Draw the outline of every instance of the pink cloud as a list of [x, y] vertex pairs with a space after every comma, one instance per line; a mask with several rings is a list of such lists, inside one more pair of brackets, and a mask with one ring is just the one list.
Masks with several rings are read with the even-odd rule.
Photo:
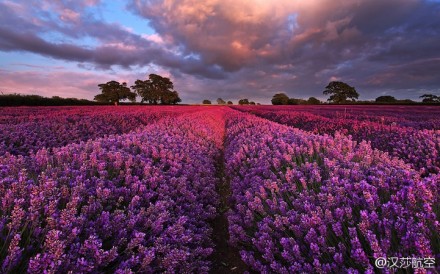
[[122, 74], [115, 77], [101, 73], [89, 72], [70, 72], [66, 70], [49, 70], [47, 67], [46, 70], [25, 70], [13, 72], [4, 70], [0, 70], [0, 91], [7, 93], [12, 93], [33, 94], [50, 97], [53, 96], [70, 97], [92, 99], [99, 91], [97, 85], [111, 80], [122, 81], [132, 80], [133, 75]]
[[208, 63], [221, 65], [227, 69], [236, 69], [246, 64], [251, 64], [257, 59], [273, 55], [279, 45], [270, 43], [273, 37], [284, 26], [287, 16], [294, 10], [289, 1], [278, 1], [274, 2], [264, 1], [234, 1], [230, 0], [224, 1], [217, 0], [201, 1], [188, 0], [178, 1], [152, 1], [145, 5], [139, 1], [135, 1], [134, 5], [142, 15], [153, 19], [152, 25], [157, 28], [160, 34], [166, 33], [174, 37], [176, 41], [183, 43], [189, 51], [198, 52]]
[[80, 18], [80, 13], [74, 11], [66, 8], [61, 11], [59, 16], [62, 21], [70, 23], [78, 23]]

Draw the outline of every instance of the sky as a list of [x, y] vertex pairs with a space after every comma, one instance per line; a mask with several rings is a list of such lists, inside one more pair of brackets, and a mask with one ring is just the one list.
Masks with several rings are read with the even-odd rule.
[[419, 96], [426, 93], [440, 95], [440, 0], [244, 0], [126, 0], [0, 0], [0, 92], [92, 99], [99, 91], [98, 85], [113, 80], [133, 85], [136, 79], [146, 80], [151, 72], [170, 78], [184, 103], [199, 103], [204, 99], [215, 101], [218, 97], [236, 102], [243, 97], [266, 105], [275, 93], [283, 92], [294, 98], [308, 98], [313, 96], [323, 100], [328, 99], [322, 92], [330, 81], [343, 81], [356, 88], [362, 100], [370, 100], [382, 95], [390, 95], [400, 99], [420, 100]]

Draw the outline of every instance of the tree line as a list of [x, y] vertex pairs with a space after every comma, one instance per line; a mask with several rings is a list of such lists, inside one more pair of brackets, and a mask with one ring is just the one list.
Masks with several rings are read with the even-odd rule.
[[[249, 99], [245, 99], [247, 98], [238, 100], [238, 104], [241, 105], [261, 105], [258, 103], [253, 102], [255, 101], [249, 101]], [[227, 102], [221, 98], [219, 98], [216, 100], [218, 105], [233, 105], [233, 102], [231, 101], [227, 101]], [[203, 103], [201, 104], [210, 105], [212, 104], [211, 100], [205, 99], [201, 102]]]
[[94, 99], [99, 102], [110, 103], [118, 105], [121, 100], [128, 100], [135, 103], [137, 95], [141, 97], [141, 103], [148, 102], [146, 103], [155, 105], [160, 104], [165, 105], [176, 104], [181, 102], [178, 92], [174, 88], [174, 84], [169, 78], [154, 74], [150, 74], [149, 79], [143, 80], [136, 80], [134, 85], [128, 87], [126, 82], [120, 83], [116, 81], [111, 81], [98, 85], [101, 91], [101, 93], [95, 96]]
[[15, 93], [11, 94], [0, 94], [0, 106], [60, 106], [83, 105], [95, 105], [99, 103], [92, 101], [84, 99], [70, 98], [62, 98], [58, 96], [46, 97], [38, 95], [28, 95], [22, 94]]
[[[368, 101], [355, 101], [359, 98], [359, 94], [355, 88], [346, 83], [339, 81], [331, 81], [325, 88], [323, 92], [324, 95], [330, 95], [327, 102], [336, 104], [363, 103], [370, 104], [368, 103], [389, 104], [416, 104], [418, 103], [409, 99], [399, 100], [392, 96], [386, 95], [377, 97], [374, 102]], [[271, 101], [273, 105], [287, 105], [310, 104], [321, 104], [322, 102], [315, 97], [311, 97], [307, 100], [302, 99], [290, 98], [284, 93], [278, 93], [273, 96]], [[428, 104], [432, 103], [436, 104], [440, 103], [440, 96], [429, 94], [423, 94], [418, 98], [422, 98], [422, 103]]]
[[[153, 105], [162, 104], [167, 105], [181, 102], [178, 92], [174, 89], [174, 85], [170, 79], [156, 74], [150, 74], [148, 79], [144, 80], [136, 80], [134, 84], [129, 88], [125, 82], [110, 81], [106, 83], [97, 85], [102, 92], [94, 97], [95, 102], [84, 99], [68, 98], [62, 98], [58, 96], [54, 96], [50, 98], [37, 95], [24, 95], [16, 93], [12, 94], [0, 94], [0, 106], [52, 106], [75, 105], [119, 104], [123, 100], [128, 100], [135, 103], [137, 95], [141, 97], [141, 104], [146, 102]], [[359, 94], [354, 87], [340, 81], [331, 81], [325, 88], [323, 95], [330, 95], [327, 101], [334, 104], [421, 104], [417, 102], [408, 99], [401, 100], [389, 95], [383, 95], [378, 97], [373, 101], [357, 101]], [[323, 102], [314, 97], [306, 99], [290, 98], [284, 93], [276, 93], [272, 98], [271, 103], [274, 105], [322, 104]], [[429, 94], [424, 94], [418, 97], [422, 99], [422, 104], [440, 104], [440, 96]], [[238, 105], [261, 105], [246, 98], [238, 100]], [[232, 105], [233, 101], [226, 101], [221, 98], [217, 98], [217, 104], [222, 105]], [[212, 104], [211, 100], [206, 99], [201, 102], [208, 105]]]

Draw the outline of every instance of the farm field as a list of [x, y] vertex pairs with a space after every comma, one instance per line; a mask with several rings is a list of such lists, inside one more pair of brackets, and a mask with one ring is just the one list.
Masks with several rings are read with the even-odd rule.
[[[241, 273], [248, 271], [267, 273], [390, 273], [398, 266], [377, 266], [377, 258], [398, 258], [400, 263], [417, 259], [424, 267], [398, 265], [410, 272], [435, 273], [440, 270], [440, 108], [424, 106], [201, 106], [91, 106], [85, 107], [34, 107], [0, 108], [0, 273]], [[222, 234], [220, 226], [226, 226], [226, 232]]]

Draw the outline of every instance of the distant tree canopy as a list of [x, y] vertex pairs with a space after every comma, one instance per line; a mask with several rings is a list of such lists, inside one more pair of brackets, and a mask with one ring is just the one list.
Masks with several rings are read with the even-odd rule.
[[387, 95], [383, 96], [380, 96], [375, 99], [375, 102], [382, 103], [393, 103], [397, 102], [397, 99], [395, 97]]
[[228, 105], [232, 105], [234, 103], [232, 101], [228, 101], [227, 103]]
[[328, 101], [336, 103], [344, 103], [348, 102], [348, 98], [349, 100], [350, 98], [353, 103], [357, 98], [358, 100], [359, 95], [355, 88], [343, 82], [337, 81], [332, 81], [326, 86], [324, 92], [323, 90], [323, 94], [328, 95], [330, 95]]
[[426, 94], [422, 95], [418, 98], [423, 98], [422, 102], [425, 103], [440, 103], [440, 96], [438, 96], [431, 94]]
[[256, 105], [256, 103], [252, 101], [251, 102], [250, 100], [249, 105]]
[[113, 103], [118, 106], [120, 100], [125, 100], [127, 99], [133, 102], [136, 100], [136, 93], [132, 92], [125, 82], [121, 84], [116, 81], [110, 81], [106, 83], [98, 85], [102, 93], [95, 96], [94, 99], [99, 102]]
[[249, 105], [250, 104], [248, 99], [240, 99], [238, 102], [239, 105]]
[[150, 74], [148, 79], [143, 81], [141, 80], [136, 80], [134, 85], [132, 87], [138, 95], [142, 98], [141, 101], [142, 103], [146, 101], [150, 104], [176, 104], [181, 102], [178, 92], [174, 90], [174, 86], [172, 82], [169, 78], [154, 74]]
[[321, 101], [318, 99], [314, 97], [309, 97], [308, 101], [307, 99], [307, 104], [318, 105], [316, 104], [321, 104]]
[[217, 104], [221, 105], [225, 105], [226, 104], [226, 100], [225, 102], [222, 98], [218, 98], [217, 100]]
[[403, 100], [398, 100], [399, 103], [408, 104], [412, 104], [416, 103], [416, 102], [410, 99], [401, 99]]
[[162, 93], [161, 100], [161, 104], [169, 105], [173, 104], [174, 105], [182, 101], [180, 97], [179, 96], [177, 91], [168, 91], [163, 94]]
[[284, 93], [278, 93], [274, 95], [271, 101], [273, 105], [287, 105], [289, 100], [289, 97]]
[[79, 105], [101, 105], [105, 103], [99, 103], [91, 101], [85, 99], [67, 98], [62, 98], [58, 96], [52, 96], [51, 98], [45, 97], [38, 95], [28, 95], [22, 94], [15, 93], [11, 94], [0, 94], [0, 106], [56, 106]]
[[271, 101], [273, 105], [290, 105], [309, 104], [320, 104], [321, 102], [317, 99], [314, 97], [310, 97], [309, 100], [300, 99], [294, 98], [290, 98], [284, 93], [278, 93], [274, 95]]
[[288, 101], [288, 105], [293, 105], [306, 104], [307, 102], [306, 100], [302, 99], [293, 98], [289, 98]]
[[202, 101], [202, 104], [211, 104], [211, 101], [206, 99]]

